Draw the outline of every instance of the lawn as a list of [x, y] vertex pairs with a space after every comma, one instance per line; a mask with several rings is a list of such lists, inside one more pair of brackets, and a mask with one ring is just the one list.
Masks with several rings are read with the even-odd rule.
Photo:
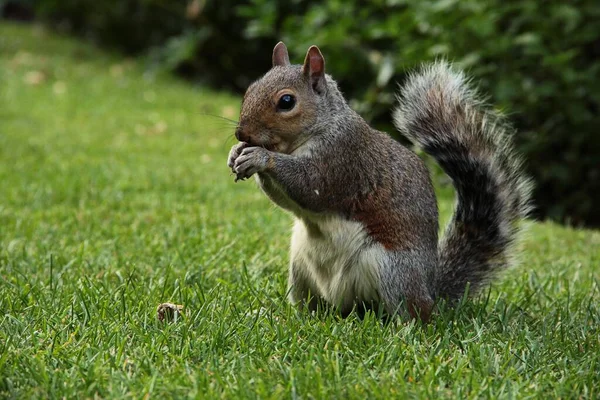
[[[232, 127], [225, 121], [205, 114], [236, 118], [241, 98], [191, 84], [148, 69], [142, 61], [127, 59], [36, 27], [0, 23], [0, 309], [0, 398], [164, 398], [168, 397], [221, 398], [355, 398], [428, 397], [475, 398], [484, 397], [597, 398], [600, 394], [600, 297], [597, 271], [600, 264], [600, 232], [562, 227], [551, 223], [533, 223], [523, 246], [522, 261], [482, 295], [453, 311], [438, 312], [428, 326], [399, 321], [384, 325], [371, 315], [363, 319], [300, 313], [286, 303], [287, 237], [292, 218], [269, 203], [252, 181], [235, 183], [226, 166], [226, 155], [234, 141]], [[159, 322], [155, 308], [164, 301], [184, 305], [184, 316], [173, 323]], [[446, 220], [451, 208], [450, 196], [444, 195], [439, 203]]]

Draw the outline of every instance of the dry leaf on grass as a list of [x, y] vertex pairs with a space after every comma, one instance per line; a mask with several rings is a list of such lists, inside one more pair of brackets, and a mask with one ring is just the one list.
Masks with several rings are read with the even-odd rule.
[[171, 303], [161, 303], [157, 308], [157, 317], [159, 321], [166, 322], [175, 322], [181, 317], [183, 317], [183, 311], [184, 305], [178, 305]]

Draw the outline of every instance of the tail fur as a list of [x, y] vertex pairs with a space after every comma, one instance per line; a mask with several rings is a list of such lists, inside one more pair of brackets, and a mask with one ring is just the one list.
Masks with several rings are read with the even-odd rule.
[[498, 113], [487, 107], [462, 73], [456, 71], [446, 62], [437, 62], [422, 68], [421, 72], [411, 75], [398, 95], [399, 105], [394, 112], [394, 121], [397, 128], [436, 160], [453, 181], [457, 194], [457, 203], [455, 211], [439, 247], [439, 265], [436, 275], [436, 295], [452, 300], [461, 299], [468, 285], [470, 294], [475, 293], [498, 272], [510, 264], [514, 246], [519, 236], [522, 220], [530, 210], [530, 181], [522, 173], [522, 161], [514, 152], [511, 139], [512, 130]]

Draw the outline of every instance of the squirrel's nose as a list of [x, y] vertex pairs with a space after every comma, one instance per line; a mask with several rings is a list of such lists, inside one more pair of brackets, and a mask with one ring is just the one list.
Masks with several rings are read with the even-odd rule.
[[238, 140], [239, 141], [243, 141], [243, 142], [247, 141], [246, 135], [244, 134], [243, 129], [240, 125], [239, 127], [237, 127], [235, 132], [235, 136]]

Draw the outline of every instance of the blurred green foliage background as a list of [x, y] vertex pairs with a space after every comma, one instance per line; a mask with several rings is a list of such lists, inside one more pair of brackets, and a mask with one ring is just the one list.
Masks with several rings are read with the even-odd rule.
[[116, 48], [125, 53], [146, 56], [150, 69], [166, 69], [213, 86], [241, 91], [269, 68], [272, 46], [283, 39], [289, 47], [293, 62], [300, 63], [309, 45], [318, 44], [325, 55], [328, 70], [338, 81], [353, 107], [377, 127], [392, 132], [390, 114], [397, 82], [402, 82], [406, 73], [422, 62], [444, 57], [466, 69], [498, 108], [507, 113], [517, 129], [516, 142], [536, 183], [535, 198], [537, 216], [579, 225], [600, 226], [600, 211], [593, 206], [600, 203], [600, 2], [596, 0], [453, 0], [424, 1], [418, 0], [330, 0], [319, 2], [303, 0], [105, 0], [0, 0], [3, 10], [26, 9], [58, 29], [76, 33], [100, 44]]

